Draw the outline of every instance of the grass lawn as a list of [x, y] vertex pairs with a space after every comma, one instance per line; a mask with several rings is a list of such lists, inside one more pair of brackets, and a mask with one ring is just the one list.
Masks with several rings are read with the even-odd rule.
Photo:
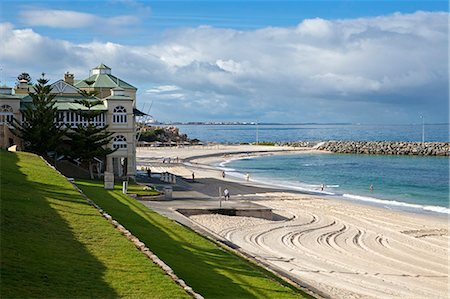
[[161, 194], [159, 191], [152, 189], [143, 185], [140, 185], [134, 182], [130, 181], [127, 189], [127, 193], [130, 194], [135, 194], [139, 196], [156, 196]]
[[76, 180], [77, 184], [89, 198], [94, 201], [142, 241], [157, 255], [173, 269], [175, 273], [196, 291], [207, 298], [312, 298], [306, 294], [290, 286], [280, 283], [279, 279], [267, 271], [224, 249], [194, 232], [154, 212], [135, 200], [122, 194], [120, 186], [116, 186], [115, 190], [104, 190], [102, 182], [96, 181]]
[[189, 298], [189, 296], [160, 269], [142, 254], [92, 207], [88, 204], [66, 179], [50, 168], [36, 155], [25, 153], [12, 153], [0, 151], [1, 180], [0, 240], [1, 244], [0, 261], [0, 298], [108, 298], [119, 297], [162, 298]]

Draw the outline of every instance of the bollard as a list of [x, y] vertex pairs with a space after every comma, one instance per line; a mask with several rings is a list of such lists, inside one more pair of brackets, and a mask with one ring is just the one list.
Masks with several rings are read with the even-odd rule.
[[123, 181], [123, 189], [122, 190], [123, 194], [127, 194], [128, 182], [129, 181]]
[[164, 187], [164, 190], [165, 200], [169, 200], [172, 199], [172, 189], [173, 191], [172, 187], [168, 186]]
[[114, 174], [111, 172], [106, 172], [105, 170], [104, 175], [104, 189], [111, 190], [115, 189], [114, 188]]

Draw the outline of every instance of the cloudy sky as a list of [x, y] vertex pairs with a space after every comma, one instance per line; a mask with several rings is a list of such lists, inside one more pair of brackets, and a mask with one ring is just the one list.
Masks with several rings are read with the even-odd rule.
[[61, 79], [64, 72], [71, 71], [77, 79], [87, 78], [90, 68], [102, 63], [111, 67], [114, 74], [138, 88], [138, 107], [146, 112], [152, 103], [151, 114], [161, 121], [237, 121], [288, 122], [419, 123], [422, 114], [429, 123], [448, 122], [449, 109], [448, 28], [448, 1], [201, 1], [145, 1], [123, 0], [97, 1], [4, 1], [0, 2], [0, 48], [1, 84], [13, 85], [19, 72], [28, 72], [35, 79], [44, 71], [51, 80]]

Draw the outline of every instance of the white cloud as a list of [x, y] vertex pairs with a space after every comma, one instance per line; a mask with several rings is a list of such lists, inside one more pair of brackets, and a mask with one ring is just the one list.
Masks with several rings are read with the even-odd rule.
[[164, 93], [171, 92], [179, 90], [179, 87], [172, 85], [161, 85], [163, 86], [159, 86], [146, 90], [146, 93], [152, 94], [153, 93]]
[[102, 27], [115, 26], [120, 26], [138, 23], [138, 17], [130, 15], [117, 16], [108, 18], [102, 17], [92, 14], [66, 10], [57, 10], [45, 9], [29, 8], [20, 12], [20, 17], [26, 25], [35, 26], [43, 26], [55, 28], [82, 28], [98, 26]]
[[59, 79], [65, 71], [73, 71], [79, 77], [87, 76], [88, 69], [102, 62], [112, 67], [113, 73], [140, 88], [141, 101], [155, 100], [155, 117], [177, 120], [221, 118], [236, 119], [265, 119], [272, 121], [376, 121], [399, 122], [415, 118], [418, 110], [427, 112], [441, 122], [448, 118], [448, 13], [417, 12], [412, 14], [396, 14], [371, 18], [336, 20], [315, 19], [302, 21], [298, 26], [291, 28], [270, 27], [252, 31], [243, 31], [208, 27], [184, 28], [167, 32], [165, 39], [154, 44], [136, 46], [114, 43], [97, 42], [78, 44], [47, 38], [30, 29], [16, 29], [10, 24], [1, 24], [2, 47], [0, 55], [5, 70], [18, 73], [28, 69], [38, 74], [43, 71], [61, 75], [53, 79]]

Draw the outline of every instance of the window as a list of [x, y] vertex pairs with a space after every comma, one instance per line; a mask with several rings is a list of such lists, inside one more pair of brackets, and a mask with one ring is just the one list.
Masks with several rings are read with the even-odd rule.
[[113, 123], [126, 123], [127, 121], [127, 113], [126, 109], [122, 106], [118, 106], [114, 108], [113, 113]]
[[4, 123], [11, 124], [12, 124], [13, 120], [13, 110], [11, 106], [7, 105], [2, 105], [0, 108], [0, 124], [6, 124]]
[[117, 135], [119, 136], [114, 137], [113, 142], [113, 148], [116, 149], [122, 149], [127, 148], [127, 142], [126, 138], [122, 135]]

